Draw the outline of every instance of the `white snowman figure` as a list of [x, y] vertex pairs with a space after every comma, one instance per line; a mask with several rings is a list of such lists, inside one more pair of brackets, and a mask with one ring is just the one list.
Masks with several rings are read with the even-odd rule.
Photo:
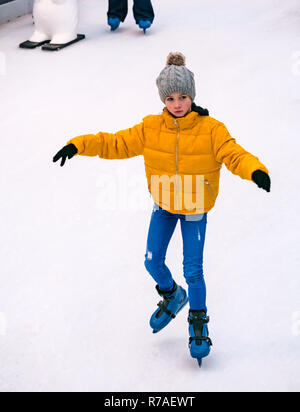
[[83, 39], [85, 35], [77, 35], [78, 15], [78, 0], [35, 0], [34, 4], [33, 13], [35, 28], [34, 33], [28, 41], [20, 44], [20, 48], [27, 48], [32, 49], [43, 45], [43, 50], [58, 50]]

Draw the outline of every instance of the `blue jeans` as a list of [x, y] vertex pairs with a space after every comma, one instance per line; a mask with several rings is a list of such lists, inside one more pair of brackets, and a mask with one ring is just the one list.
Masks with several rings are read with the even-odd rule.
[[189, 302], [191, 310], [203, 310], [207, 313], [206, 300], [206, 287], [203, 272], [203, 254], [205, 239], [207, 220], [207, 213], [195, 215], [189, 215], [173, 214], [165, 210], [154, 204], [149, 230], [147, 242], [147, 248], [145, 256], [145, 266], [147, 270], [156, 282], [161, 290], [172, 290], [174, 283], [172, 275], [165, 263], [166, 255], [168, 246], [177, 224], [178, 219], [180, 220], [183, 243], [183, 262], [184, 276], [188, 285]]

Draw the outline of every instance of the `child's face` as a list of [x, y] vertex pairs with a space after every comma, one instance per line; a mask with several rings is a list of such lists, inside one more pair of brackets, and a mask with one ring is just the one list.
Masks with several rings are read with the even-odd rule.
[[166, 98], [165, 103], [168, 110], [172, 115], [179, 118], [179, 117], [183, 117], [188, 113], [191, 111], [192, 100], [191, 99], [188, 95], [179, 93], [174, 93], [172, 94]]

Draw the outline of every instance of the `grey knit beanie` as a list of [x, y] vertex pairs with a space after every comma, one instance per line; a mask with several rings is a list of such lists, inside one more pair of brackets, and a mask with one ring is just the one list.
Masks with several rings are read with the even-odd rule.
[[185, 57], [181, 53], [177, 52], [175, 53], [171, 53], [168, 55], [166, 67], [163, 69], [156, 81], [159, 92], [160, 97], [164, 104], [166, 98], [173, 93], [181, 93], [186, 94], [191, 97], [192, 101], [194, 101], [196, 94], [194, 76], [192, 72], [185, 67]]

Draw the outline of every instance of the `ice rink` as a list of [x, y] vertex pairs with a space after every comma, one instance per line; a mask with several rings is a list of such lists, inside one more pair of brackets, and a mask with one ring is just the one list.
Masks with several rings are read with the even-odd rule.
[[[299, 260], [300, 220], [299, 216], [300, 84], [300, 0], [153, 0], [156, 17], [152, 28], [144, 35], [134, 22], [131, 8], [127, 19], [117, 32], [110, 32], [106, 22], [107, 0], [81, 0], [79, 32], [86, 34], [86, 40], [59, 52], [20, 50], [17, 45], [30, 37], [34, 28], [30, 14], [0, 26], [0, 236], [0, 391], [102, 391], [175, 391], [179, 392], [230, 391], [300, 391], [300, 270]], [[202, 370], [190, 356], [188, 346], [187, 308], [161, 333], [154, 335], [149, 326], [149, 319], [159, 300], [154, 283], [143, 265], [152, 206], [147, 187], [143, 156], [122, 161], [77, 157], [61, 168], [51, 159], [71, 137], [100, 131], [115, 132], [140, 122], [145, 115], [160, 113], [163, 107], [154, 83], [170, 51], [181, 51], [186, 57], [188, 66], [195, 74], [198, 104], [209, 109], [212, 117], [224, 122], [238, 143], [257, 156], [269, 169], [272, 182], [271, 194], [232, 174], [223, 166], [218, 203], [209, 214], [205, 250], [205, 276], [207, 281], [210, 334], [214, 344], [210, 357], [204, 360]], [[184, 286], [181, 231], [178, 224], [169, 248], [166, 262], [178, 283]]]

